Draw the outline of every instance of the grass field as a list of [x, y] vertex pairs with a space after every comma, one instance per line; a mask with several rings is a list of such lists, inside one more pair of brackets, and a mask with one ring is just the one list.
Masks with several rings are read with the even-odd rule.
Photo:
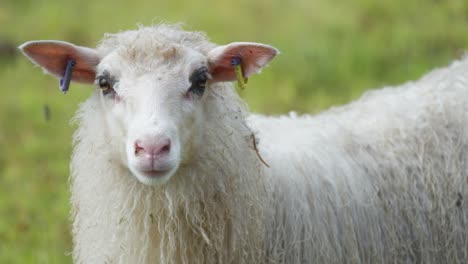
[[[315, 112], [333, 105], [343, 104], [359, 96], [366, 90], [418, 78], [422, 74], [435, 67], [442, 66], [459, 57], [468, 49], [468, 0], [412, 0], [373, 1], [369, 0], [338, 1], [334, 0], [247, 0], [225, 1], [101, 0], [66, 1], [58, 0], [0, 0], [0, 263], [70, 263], [71, 240], [69, 215], [68, 166], [71, 148], [71, 136], [74, 128], [69, 121], [77, 107], [92, 91], [92, 87], [73, 85], [68, 95], [59, 93], [57, 80], [42, 73], [12, 48], [27, 40], [38, 39], [59, 39], [93, 47], [104, 33], [135, 28], [138, 23], [145, 24], [164, 22], [184, 22], [187, 29], [205, 31], [214, 42], [222, 44], [234, 41], [254, 41], [268, 43], [280, 49], [282, 54], [260, 75], [250, 79], [248, 89], [242, 93], [253, 111], [274, 114], [295, 110], [302, 112]], [[50, 110], [50, 117], [45, 119], [45, 107]]]

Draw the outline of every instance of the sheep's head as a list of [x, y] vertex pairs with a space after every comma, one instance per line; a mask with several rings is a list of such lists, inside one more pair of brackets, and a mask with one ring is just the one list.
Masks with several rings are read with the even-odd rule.
[[[178, 169], [181, 163], [188, 162], [193, 153], [193, 142], [203, 129], [204, 115], [204, 95], [207, 89], [214, 89], [213, 84], [217, 82], [234, 81], [236, 77], [232, 61], [237, 58], [241, 60], [243, 71], [245, 77], [257, 72], [277, 54], [277, 50], [270, 46], [256, 43], [233, 43], [217, 47], [204, 40], [206, 44], [188, 45], [184, 36], [175, 41], [167, 36], [161, 41], [138, 36], [138, 31], [130, 31], [110, 36], [96, 49], [77, 46], [69, 43], [56, 41], [33, 41], [23, 44], [20, 48], [27, 57], [47, 72], [59, 77], [63, 77], [67, 61], [71, 59], [76, 62], [72, 75], [72, 81], [94, 84], [100, 93], [101, 103], [107, 122], [103, 127], [110, 138], [109, 143], [119, 152], [126, 166], [140, 182], [150, 185], [166, 182]], [[180, 34], [191, 34], [182, 30]]]

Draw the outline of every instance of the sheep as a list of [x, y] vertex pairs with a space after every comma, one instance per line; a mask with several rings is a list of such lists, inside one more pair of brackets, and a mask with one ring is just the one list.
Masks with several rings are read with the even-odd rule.
[[184, 31], [179, 25], [162, 24], [106, 35], [95, 50], [59, 41], [30, 41], [19, 47], [24, 54], [48, 73], [62, 78], [67, 61], [75, 61], [71, 81], [94, 84], [97, 91], [79, 107], [75, 120], [79, 125], [74, 135], [74, 147], [71, 163], [71, 196], [73, 227], [73, 259], [75, 263], [465, 263], [468, 259], [468, 210], [465, 200], [467, 196], [468, 138], [468, 58], [453, 62], [450, 66], [431, 72], [418, 81], [368, 92], [355, 102], [314, 115], [291, 114], [275, 117], [251, 114], [231, 83], [236, 80], [232, 59], [240, 59], [244, 78], [257, 73], [278, 54], [278, 50], [266, 44], [239, 42], [219, 46], [209, 42], [204, 33]]

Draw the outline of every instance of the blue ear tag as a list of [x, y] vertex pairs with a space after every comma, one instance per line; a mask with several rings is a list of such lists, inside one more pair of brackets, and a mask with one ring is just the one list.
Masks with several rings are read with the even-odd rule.
[[237, 57], [233, 57], [235, 58], [231, 59], [231, 65], [234, 67], [236, 75], [238, 87], [242, 89], [242, 90], [246, 88], [248, 79], [243, 76], [243, 72], [241, 62], [241, 58]]
[[60, 89], [64, 94], [68, 91], [72, 75], [73, 69], [75, 65], [76, 64], [74, 60], [70, 59], [68, 59], [63, 77], [60, 80], [60, 84], [59, 82]]

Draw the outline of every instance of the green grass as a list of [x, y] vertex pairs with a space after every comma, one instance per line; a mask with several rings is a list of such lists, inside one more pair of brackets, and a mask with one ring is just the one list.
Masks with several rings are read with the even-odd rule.
[[[254, 111], [273, 114], [294, 110], [301, 112], [315, 112], [333, 105], [345, 103], [360, 96], [366, 89], [399, 83], [416, 78], [435, 67], [442, 66], [459, 57], [468, 49], [468, 0], [447, 0], [443, 1], [413, 0], [374, 1], [368, 0], [339, 1], [335, 0], [293, 0], [179, 1], [136, 0], [131, 2], [122, 0], [82, 1], [42, 0], [1, 0], [0, 5], [0, 41], [7, 40], [17, 45], [31, 39], [59, 39], [93, 47], [104, 33], [135, 28], [137, 23], [184, 22], [188, 29], [206, 31], [214, 42], [222, 44], [234, 41], [254, 41], [268, 43], [280, 49], [282, 53], [262, 74], [250, 79], [248, 88], [242, 94]], [[68, 95], [62, 95], [58, 90], [58, 80], [44, 75], [22, 56], [8, 57], [0, 54], [0, 263], [69, 263], [71, 247], [68, 181], [72, 128], [68, 123], [78, 105], [90, 94], [92, 87], [73, 85]], [[44, 118], [44, 105], [50, 108], [50, 121]]]

